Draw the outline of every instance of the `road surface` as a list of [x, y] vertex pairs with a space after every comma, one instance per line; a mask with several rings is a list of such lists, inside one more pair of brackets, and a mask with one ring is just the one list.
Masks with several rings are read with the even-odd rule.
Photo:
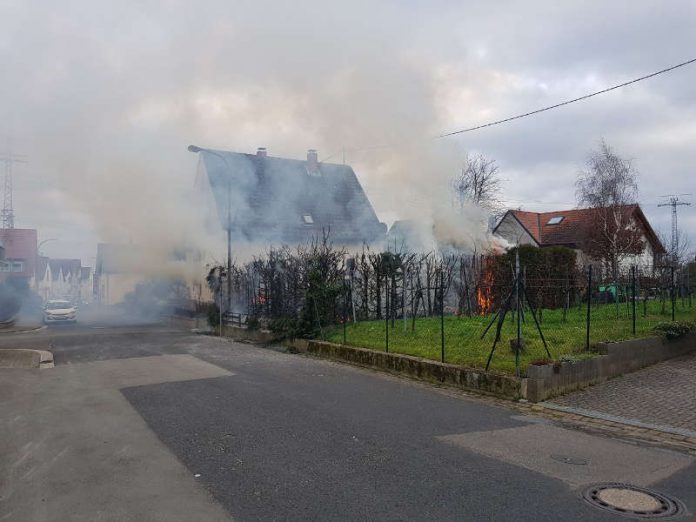
[[47, 370], [0, 369], [0, 521], [129, 520], [137, 521], [280, 520], [522, 520], [547, 521], [627, 520], [588, 505], [580, 496], [588, 484], [612, 481], [650, 487], [682, 500], [689, 512], [696, 512], [696, 461], [688, 455], [574, 431], [481, 400], [367, 370], [202, 335], [164, 325], [119, 325], [96, 320], [29, 333], [0, 335], [0, 348], [29, 347], [52, 350], [57, 367]]

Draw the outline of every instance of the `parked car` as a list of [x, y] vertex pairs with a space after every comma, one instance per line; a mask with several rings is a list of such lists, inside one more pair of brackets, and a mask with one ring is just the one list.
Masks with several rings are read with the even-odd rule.
[[77, 307], [69, 301], [65, 300], [48, 300], [44, 308], [44, 323], [75, 323], [77, 320]]

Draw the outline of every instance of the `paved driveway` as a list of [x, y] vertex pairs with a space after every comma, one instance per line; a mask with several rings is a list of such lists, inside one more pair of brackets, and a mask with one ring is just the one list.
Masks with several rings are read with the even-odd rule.
[[551, 404], [587, 411], [591, 411], [601, 415], [617, 417], [655, 426], [671, 431], [696, 435], [696, 353], [687, 356], [673, 359], [656, 365], [553, 400]]

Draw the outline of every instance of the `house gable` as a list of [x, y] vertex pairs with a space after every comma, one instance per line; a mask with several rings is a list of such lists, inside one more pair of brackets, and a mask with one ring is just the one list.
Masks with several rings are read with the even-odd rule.
[[530, 222], [526, 219], [522, 220], [517, 216], [517, 211], [508, 211], [503, 217], [496, 227], [493, 229], [493, 233], [503, 238], [512, 243], [520, 245], [523, 244], [528, 244], [536, 246], [540, 246], [538, 240], [530, 229], [534, 230], [533, 223], [529, 229]]

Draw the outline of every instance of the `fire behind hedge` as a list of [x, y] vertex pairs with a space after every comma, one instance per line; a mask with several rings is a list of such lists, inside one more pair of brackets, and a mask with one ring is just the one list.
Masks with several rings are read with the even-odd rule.
[[490, 277], [493, 307], [499, 307], [510, 291], [513, 285], [515, 261], [518, 253], [524, 282], [531, 301], [535, 308], [561, 308], [567, 304], [571, 293], [577, 289], [581, 276], [578, 271], [575, 251], [565, 247], [558, 247], [540, 248], [527, 245], [511, 248], [505, 254], [494, 256], [488, 256], [485, 265], [493, 273]]

